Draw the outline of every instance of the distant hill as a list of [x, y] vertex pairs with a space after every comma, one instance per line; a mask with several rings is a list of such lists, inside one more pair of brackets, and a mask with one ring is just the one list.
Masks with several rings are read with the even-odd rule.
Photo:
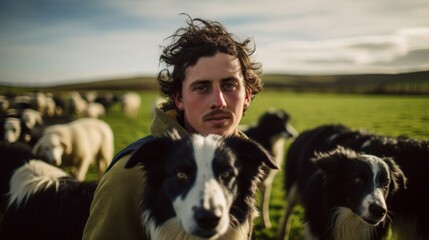
[[[372, 74], [350, 75], [299, 75], [277, 74], [264, 74], [262, 78], [264, 82], [264, 88], [302, 92], [314, 91], [321, 92], [337, 92], [360, 93], [381, 93], [404, 94], [429, 94], [429, 71], [414, 72], [395, 74]], [[74, 84], [64, 84], [60, 85], [36, 88], [30, 90], [53, 91], [86, 90], [127, 90], [131, 89], [138, 90], [148, 90], [157, 89], [157, 86], [155, 77], [142, 76], [140, 77], [113, 79]], [[0, 86], [0, 90], [6, 89], [10, 90], [11, 87]]]
[[422, 71], [418, 72], [414, 72], [394, 74], [371, 74], [349, 75], [268, 75], [263, 76], [266, 88], [286, 89], [294, 91], [310, 91], [345, 92], [377, 93], [414, 94], [429, 94], [429, 71]]

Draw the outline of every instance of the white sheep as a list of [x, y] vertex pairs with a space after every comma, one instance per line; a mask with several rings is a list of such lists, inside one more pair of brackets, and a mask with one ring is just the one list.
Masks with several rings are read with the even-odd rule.
[[30, 129], [32, 129], [34, 126], [43, 124], [43, 121], [42, 116], [40, 112], [32, 109], [24, 109], [22, 113], [21, 118], [25, 125]]
[[22, 128], [20, 118], [10, 117], [8, 119], [7, 117], [4, 123], [4, 141], [7, 143], [12, 143], [18, 141], [21, 135], [21, 132]]
[[79, 180], [84, 180], [90, 164], [95, 162], [97, 167], [100, 179], [110, 162], [113, 156], [114, 147], [113, 134], [112, 130], [108, 124], [101, 120], [92, 118], [82, 118], [66, 124], [58, 124], [50, 126], [46, 128], [42, 137], [38, 140], [33, 149], [34, 154], [39, 157], [54, 165], [63, 167], [70, 166], [72, 174]]
[[46, 95], [42, 92], [38, 92], [30, 94], [32, 104], [34, 108], [38, 111], [43, 114], [45, 113], [46, 101]]
[[129, 117], [133, 117], [137, 116], [138, 113], [140, 108], [141, 100], [140, 95], [134, 92], [127, 92], [123, 94], [122, 98], [121, 107], [122, 105], [122, 110], [125, 116]]
[[101, 103], [95, 102], [89, 102], [88, 105], [83, 114], [84, 117], [94, 118], [98, 118], [105, 115], [106, 113], [106, 111], [104, 107]]
[[47, 116], [52, 116], [56, 115], [57, 107], [55, 102], [53, 98], [47, 95], [45, 101], [46, 99], [45, 105], [45, 109], [44, 114]]
[[69, 114], [76, 117], [81, 117], [87, 107], [87, 101], [83, 98], [82, 97], [79, 92], [73, 91], [74, 92], [70, 92], [68, 99]]

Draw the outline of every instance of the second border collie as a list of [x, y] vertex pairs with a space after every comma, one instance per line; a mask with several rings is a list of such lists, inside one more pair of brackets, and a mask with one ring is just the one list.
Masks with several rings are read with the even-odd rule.
[[[251, 126], [243, 131], [247, 136], [262, 145], [274, 158], [278, 166], [281, 166], [284, 160], [284, 148], [285, 140], [294, 138], [298, 136], [298, 132], [294, 128], [289, 122], [291, 118], [287, 112], [281, 109], [272, 109], [262, 114], [259, 118], [257, 124]], [[265, 228], [269, 228], [272, 226], [269, 214], [269, 204], [273, 182], [278, 171], [270, 169], [266, 169], [267, 173], [267, 177], [263, 180], [262, 191], [262, 199], [261, 203], [262, 209], [262, 223]]]
[[203, 136], [195, 135], [188, 138], [168, 137], [159, 138], [145, 144], [135, 151], [126, 165], [127, 168], [141, 164], [146, 177], [142, 199], [142, 221], [146, 229], [149, 238], [161, 240], [184, 239], [248, 239], [252, 237], [253, 219], [255, 215], [255, 195], [264, 174], [262, 168], [265, 164], [271, 168], [278, 168], [267, 151], [254, 141], [236, 137], [229, 137], [225, 138], [214, 135]]
[[407, 180], [399, 166], [390, 158], [383, 158], [361, 153], [350, 149], [346, 150], [332, 142], [333, 136], [337, 136], [348, 132], [347, 128], [340, 126], [325, 126], [303, 132], [292, 144], [287, 154], [286, 183], [286, 198], [287, 202], [284, 219], [279, 230], [278, 239], [287, 239], [289, 222], [289, 217], [295, 205], [300, 203], [304, 205], [306, 225], [305, 231], [306, 239], [380, 239], [384, 237], [394, 214], [392, 210], [393, 199], [405, 189]]

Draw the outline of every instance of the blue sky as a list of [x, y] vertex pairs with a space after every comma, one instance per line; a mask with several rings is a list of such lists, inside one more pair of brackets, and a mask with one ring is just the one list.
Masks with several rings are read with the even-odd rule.
[[429, 69], [429, 2], [425, 0], [304, 0], [300, 1], [288, 0], [203, 0], [158, 0], [154, 1], [122, 0], [18, 0], [12, 1], [0, 0], [0, 83], [14, 83], [20, 85], [45, 85], [143, 75], [155, 76], [160, 69], [158, 62], [161, 46], [170, 43], [164, 40], [185, 23], [186, 17], [179, 14], [184, 12], [193, 16], [219, 21], [240, 38], [252, 37], [258, 48], [254, 58], [263, 63], [264, 73], [317, 74], [348, 73], [389, 73]]

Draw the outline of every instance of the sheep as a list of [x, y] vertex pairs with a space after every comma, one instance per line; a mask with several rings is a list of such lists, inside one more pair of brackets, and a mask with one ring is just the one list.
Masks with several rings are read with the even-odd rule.
[[125, 116], [129, 117], [133, 117], [137, 116], [140, 107], [141, 101], [140, 97], [137, 93], [133, 92], [126, 92], [128, 93], [124, 93], [122, 97], [122, 110]]
[[69, 114], [76, 117], [81, 117], [84, 111], [87, 107], [87, 101], [84, 99], [82, 97], [79, 92], [74, 91], [69, 94], [68, 103], [69, 110]]
[[55, 106], [54, 116], [60, 116], [64, 114], [65, 106], [64, 107], [64, 102], [62, 98], [52, 93], [47, 93], [46, 95], [47, 99], [50, 99], [55, 103], [51, 104]]
[[98, 118], [105, 115], [106, 113], [104, 106], [100, 103], [96, 102], [90, 102], [87, 107], [83, 113], [84, 118], [85, 117], [94, 118]]
[[20, 142], [25, 143], [31, 146], [33, 146], [42, 135], [45, 128], [45, 126], [41, 124], [33, 125], [32, 127], [28, 127], [23, 119], [16, 117], [7, 117], [3, 125], [4, 127], [4, 136], [3, 138], [4, 142], [9, 143]]
[[52, 116], [56, 115], [57, 111], [56, 104], [53, 98], [47, 95], [46, 97], [46, 101], [45, 105], [44, 114], [48, 116]]
[[15, 109], [18, 111], [22, 111], [23, 109], [30, 108], [34, 108], [33, 98], [29, 96], [25, 95], [17, 95], [19, 96], [15, 96], [10, 103], [9, 108], [10, 109]]
[[91, 118], [82, 118], [66, 124], [58, 124], [47, 127], [42, 137], [38, 140], [33, 148], [34, 154], [49, 163], [58, 166], [65, 167], [70, 166], [71, 173], [79, 180], [84, 180], [90, 164], [95, 162], [97, 166], [99, 177], [100, 178], [110, 163], [113, 156], [114, 147], [113, 132], [109, 125], [102, 120]]
[[40, 92], [36, 92], [31, 94], [30, 95], [32, 106], [32, 108], [36, 109], [38, 111], [43, 114], [45, 113], [46, 103], [46, 96], [44, 93]]
[[89, 103], [94, 102], [97, 97], [98, 94], [97, 91], [95, 91], [91, 90], [93, 91], [88, 91], [83, 94], [83, 99], [84, 99]]
[[20, 138], [22, 130], [22, 127], [21, 122], [19, 118], [11, 117], [9, 117], [5, 119], [4, 126], [4, 141], [7, 143], [12, 143], [18, 141]]
[[3, 115], [9, 107], [9, 105], [10, 103], [8, 98], [2, 95], [0, 95], [0, 113]]
[[106, 93], [98, 94], [98, 95], [94, 101], [95, 102], [102, 104], [104, 106], [106, 113], [108, 113], [113, 105], [119, 101], [119, 99], [116, 95], [111, 92], [104, 92]]
[[41, 125], [43, 122], [42, 116], [41, 113], [35, 110], [31, 109], [25, 109], [22, 111], [21, 118], [22, 120], [26, 126], [30, 129], [37, 125]]

